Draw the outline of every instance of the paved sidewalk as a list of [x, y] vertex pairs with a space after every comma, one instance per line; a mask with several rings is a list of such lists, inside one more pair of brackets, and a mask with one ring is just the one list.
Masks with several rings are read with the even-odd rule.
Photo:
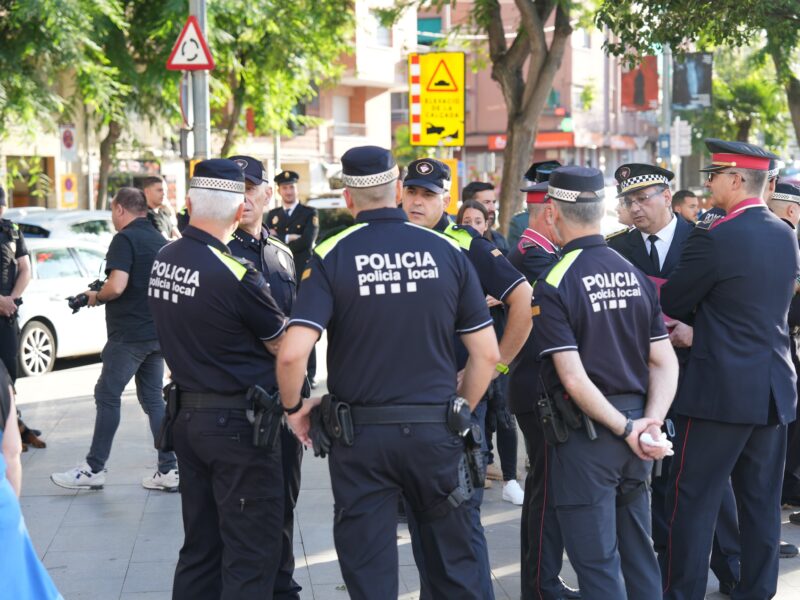
[[[95, 410], [92, 397], [75, 393], [80, 386], [85, 391], [92, 389], [99, 365], [81, 366], [77, 375], [70, 370], [53, 373], [40, 378], [19, 380], [20, 402], [26, 422], [42, 430], [49, 448], [30, 451], [23, 455], [24, 472], [22, 506], [35, 546], [66, 600], [170, 600], [172, 578], [182, 537], [179, 495], [148, 491], [142, 488], [139, 480], [153, 471], [156, 459], [147, 422], [134, 395], [127, 391], [123, 402], [122, 421], [108, 466], [107, 483], [103, 491], [71, 491], [57, 487], [49, 481], [49, 473], [82, 463], [91, 438]], [[298, 582], [303, 586], [303, 600], [343, 600], [348, 597], [339, 570], [332, 538], [332, 496], [326, 463], [307, 452], [303, 464], [303, 481], [296, 521], [295, 550]], [[502, 501], [499, 484], [486, 492], [483, 514], [491, 557], [497, 599], [519, 599], [519, 508]], [[419, 586], [406, 528], [398, 529], [400, 587], [402, 600], [417, 599]], [[782, 560], [778, 599], [785, 600], [800, 598], [800, 559]], [[783, 539], [800, 545], [800, 527], [786, 523], [789, 511], [784, 511]], [[573, 585], [577, 580], [566, 562], [563, 575]], [[716, 590], [716, 581], [710, 576], [709, 591]], [[708, 598], [724, 598], [713, 592]]]

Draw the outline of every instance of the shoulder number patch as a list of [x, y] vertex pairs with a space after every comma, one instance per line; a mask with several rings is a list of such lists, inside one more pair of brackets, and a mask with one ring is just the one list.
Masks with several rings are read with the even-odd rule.
[[310, 277], [312, 270], [311, 268], [307, 268], [303, 271], [302, 275], [301, 280], [304, 280]]
[[502, 252], [498, 249], [496, 248], [491, 251], [491, 254], [496, 257], [502, 256]]

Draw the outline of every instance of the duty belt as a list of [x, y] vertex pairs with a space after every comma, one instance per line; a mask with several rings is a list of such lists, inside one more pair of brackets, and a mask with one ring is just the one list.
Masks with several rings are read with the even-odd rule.
[[179, 398], [180, 408], [221, 409], [248, 410], [253, 408], [253, 404], [252, 400], [248, 400], [244, 393], [226, 395], [213, 392], [194, 392], [180, 391]]
[[447, 404], [433, 405], [396, 405], [376, 406], [354, 405], [350, 404], [350, 409], [354, 425], [408, 424], [430, 424], [447, 422]]
[[638, 410], [644, 408], [646, 399], [645, 395], [639, 394], [619, 394], [606, 396], [606, 398], [617, 410], [624, 411]]

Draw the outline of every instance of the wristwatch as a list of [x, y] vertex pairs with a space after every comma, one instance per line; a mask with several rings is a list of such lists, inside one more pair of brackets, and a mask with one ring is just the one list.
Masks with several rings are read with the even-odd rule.
[[625, 425], [624, 431], [620, 434], [615, 437], [620, 438], [618, 439], [624, 440], [631, 434], [633, 427], [633, 419], [628, 418]]
[[291, 408], [284, 408], [284, 411], [286, 415], [291, 415], [296, 413], [300, 411], [303, 405], [303, 398], [301, 395], [300, 399], [296, 405]]

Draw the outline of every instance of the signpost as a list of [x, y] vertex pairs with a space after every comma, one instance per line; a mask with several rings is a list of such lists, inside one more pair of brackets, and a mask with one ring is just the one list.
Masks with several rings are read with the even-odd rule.
[[410, 116], [411, 144], [415, 146], [465, 146], [465, 54], [458, 52], [437, 52], [424, 54], [409, 54], [410, 100]]

